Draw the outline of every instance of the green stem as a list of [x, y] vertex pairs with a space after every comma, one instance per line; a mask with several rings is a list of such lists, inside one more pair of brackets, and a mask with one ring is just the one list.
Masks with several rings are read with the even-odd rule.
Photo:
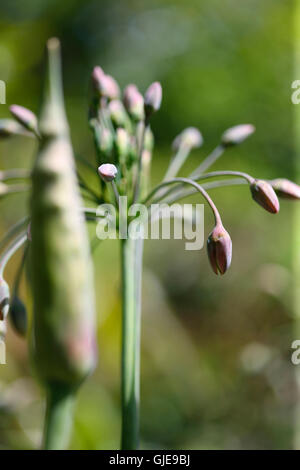
[[[223, 171], [216, 171], [204, 174], [198, 174], [193, 176], [193, 178], [189, 177], [188, 178], [194, 181], [199, 181], [217, 177], [224, 176], [233, 176], [242, 178], [246, 180], [250, 185], [254, 180], [254, 178], [246, 173], [237, 171], [229, 171], [225, 170]], [[185, 194], [182, 190], [183, 184], [182, 184], [167, 190], [163, 191], [159, 191], [157, 196], [154, 201], [155, 203], [160, 201], [168, 196], [173, 193], [174, 193], [180, 198], [182, 194]], [[158, 191], [159, 188], [163, 186], [164, 182], [154, 188], [150, 194], [151, 196]], [[149, 195], [148, 197], [147, 199], [149, 199]]]
[[43, 442], [43, 448], [46, 450], [60, 450], [64, 449], [68, 446], [72, 425], [72, 416], [74, 396], [73, 392], [68, 388], [57, 384], [48, 388], [47, 395], [47, 400], [45, 422]]
[[144, 146], [146, 132], [149, 124], [147, 119], [143, 122], [143, 126], [140, 140], [139, 144], [138, 157], [138, 162], [136, 178], [135, 184], [133, 201], [134, 203], [138, 201], [140, 192], [141, 175], [142, 165], [142, 157]]
[[221, 144], [220, 143], [205, 159], [189, 176], [189, 177], [194, 178], [194, 176], [205, 171], [224, 153], [225, 149], [225, 147]]
[[162, 181], [166, 181], [176, 176], [186, 160], [190, 152], [190, 148], [186, 146], [182, 146], [178, 151], [171, 161], [166, 173]]
[[129, 238], [121, 241], [122, 267], [122, 339], [122, 384], [121, 388], [122, 406], [122, 424], [121, 447], [124, 450], [133, 450], [138, 448], [139, 444], [139, 400], [140, 378], [140, 338], [141, 316], [141, 286], [143, 239], [134, 240]]

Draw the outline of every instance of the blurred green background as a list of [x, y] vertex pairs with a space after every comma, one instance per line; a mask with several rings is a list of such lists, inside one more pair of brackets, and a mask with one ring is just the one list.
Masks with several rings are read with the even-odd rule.
[[[75, 151], [94, 162], [95, 155], [87, 122], [89, 77], [93, 66], [99, 64], [123, 86], [134, 81], [143, 91], [154, 79], [162, 82], [164, 95], [162, 108], [153, 121], [156, 143], [153, 180], [158, 181], [166, 169], [171, 153], [170, 146], [173, 139], [182, 129], [190, 125], [200, 127], [206, 144], [191, 155], [185, 169], [186, 175], [218, 144], [220, 135], [225, 129], [239, 123], [253, 123], [258, 131], [241, 146], [227, 152], [214, 168], [240, 170], [265, 178], [281, 176], [293, 178], [292, 113], [290, 86], [292, 79], [292, 2], [281, 0], [188, 0], [97, 0], [29, 0], [25, 2], [0, 0], [0, 78], [7, 83], [7, 105], [0, 105], [1, 117], [9, 116], [8, 105], [17, 103], [38, 111], [42, 86], [43, 55], [46, 39], [56, 34], [62, 40], [66, 102]], [[204, 449], [292, 448], [295, 395], [294, 367], [290, 360], [293, 325], [289, 302], [291, 281], [290, 246], [293, 204], [283, 202], [281, 212], [275, 217], [265, 212], [252, 201], [246, 186], [211, 191], [233, 240], [233, 261], [230, 271], [221, 279], [211, 271], [204, 248], [201, 252], [185, 251], [183, 241], [150, 241], [146, 243], [144, 260], [141, 395], [141, 448]], [[94, 253], [98, 314], [99, 362], [97, 370], [79, 392], [71, 449], [113, 449], [119, 446], [120, 424], [120, 336], [119, 247], [116, 240], [99, 244]], [[7, 365], [0, 366], [0, 448], [34, 448], [40, 443], [44, 408], [43, 394], [33, 377], [26, 343], [9, 328], [7, 339]], [[0, 142], [0, 168], [31, 167], [36, 145], [21, 138]], [[15, 195], [0, 201], [0, 228], [2, 233], [27, 210], [27, 197]], [[7, 279], [12, 282], [20, 257], [16, 255], [7, 269]], [[205, 235], [211, 231], [212, 223], [210, 212], [205, 210]], [[31, 300], [26, 283], [22, 284], [22, 292], [30, 312]], [[91, 239], [96, 230], [91, 226]]]

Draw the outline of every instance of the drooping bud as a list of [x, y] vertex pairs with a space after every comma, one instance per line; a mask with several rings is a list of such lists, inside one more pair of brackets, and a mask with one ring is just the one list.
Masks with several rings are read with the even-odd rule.
[[10, 310], [10, 320], [14, 328], [19, 335], [24, 336], [26, 335], [27, 327], [27, 313], [26, 308], [24, 304], [17, 295], [14, 295], [11, 303]]
[[162, 97], [162, 88], [160, 83], [158, 82], [153, 82], [146, 91], [144, 98], [144, 106], [146, 117], [147, 118], [149, 118], [154, 112], [158, 111], [161, 105]]
[[253, 125], [249, 124], [242, 124], [230, 128], [226, 130], [223, 134], [221, 138], [221, 142], [223, 146], [227, 147], [236, 145], [240, 144], [255, 132], [255, 127]]
[[113, 123], [116, 127], [128, 127], [130, 123], [129, 122], [129, 118], [123, 105], [121, 101], [116, 99], [111, 101], [110, 102], [108, 108], [109, 108], [110, 116]]
[[110, 182], [114, 180], [118, 172], [118, 171], [115, 165], [107, 163], [108, 164], [102, 164], [98, 169], [98, 173], [103, 180], [103, 181], [108, 182]]
[[136, 86], [137, 85], [131, 84], [126, 87], [124, 91], [123, 98], [124, 105], [127, 111], [132, 118], [136, 121], [140, 121], [144, 119], [144, 101], [143, 97]]
[[287, 179], [282, 178], [278, 178], [271, 181], [270, 182], [271, 185], [279, 197], [292, 200], [299, 200], [300, 198], [300, 186], [293, 182]]
[[263, 180], [256, 180], [250, 185], [250, 189], [252, 194], [253, 199], [267, 211], [274, 214], [279, 212], [280, 206], [278, 199], [274, 190], [271, 185], [267, 182]]
[[9, 109], [14, 118], [23, 126], [28, 130], [34, 132], [36, 135], [38, 132], [38, 121], [36, 115], [30, 110], [22, 106], [16, 105], [11, 105]]
[[230, 236], [221, 223], [217, 223], [213, 230], [209, 236], [207, 242], [207, 249], [209, 260], [213, 270], [217, 275], [219, 274], [223, 275], [227, 271], [230, 266], [232, 257], [232, 242]]
[[9, 309], [9, 302], [10, 296], [9, 287], [6, 281], [2, 278], [0, 278], [0, 321], [4, 320], [7, 316]]
[[118, 99], [120, 95], [120, 90], [118, 85], [115, 79], [109, 75], [105, 74], [102, 69], [98, 65], [93, 69], [92, 76], [92, 83], [94, 91], [101, 97], [106, 98], [110, 100], [114, 99]]
[[179, 134], [174, 140], [172, 146], [172, 148], [176, 151], [182, 146], [184, 146], [190, 149], [199, 147], [201, 146], [203, 142], [203, 138], [201, 133], [197, 128], [193, 127], [188, 127]]
[[1, 119], [0, 122], [0, 138], [4, 138], [9, 137], [15, 135], [20, 135], [25, 134], [23, 127], [18, 123], [15, 121], [11, 119]]

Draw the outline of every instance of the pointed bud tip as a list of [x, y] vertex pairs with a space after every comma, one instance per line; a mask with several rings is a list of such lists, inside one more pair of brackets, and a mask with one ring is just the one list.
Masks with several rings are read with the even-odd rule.
[[101, 164], [103, 165], [99, 166], [98, 171], [99, 176], [106, 182], [110, 182], [114, 180], [118, 172], [118, 171], [115, 165], [107, 163], [108, 164]]
[[270, 213], [275, 214], [279, 212], [280, 206], [278, 199], [274, 190], [271, 185], [267, 181], [261, 180], [255, 180], [250, 186], [251, 193], [254, 200], [262, 207]]
[[207, 243], [207, 250], [210, 263], [213, 270], [217, 275], [219, 274], [223, 275], [227, 271], [231, 264], [232, 256], [232, 242], [230, 236], [221, 223], [218, 223], [214, 228], [208, 238]]

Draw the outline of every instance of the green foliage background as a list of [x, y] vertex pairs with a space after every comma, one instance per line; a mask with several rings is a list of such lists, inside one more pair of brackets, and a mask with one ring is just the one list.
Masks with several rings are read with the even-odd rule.
[[[191, 125], [200, 127], [206, 143], [190, 157], [185, 172], [191, 170], [218, 143], [220, 134], [231, 125], [252, 122], [258, 131], [242, 146], [227, 152], [214, 168], [242, 170], [264, 178], [282, 176], [293, 177], [291, 81], [297, 78], [292, 76], [292, 2], [288, 0], [190, 0], [185, 2], [178, 0], [67, 0], [63, 2], [51, 0], [6, 1], [0, 0], [0, 78], [7, 83], [7, 104], [0, 107], [1, 117], [9, 116], [8, 105], [17, 103], [38, 111], [42, 86], [43, 52], [46, 39], [55, 34], [62, 40], [66, 102], [75, 151], [94, 162], [95, 156], [87, 121], [89, 75], [93, 66], [98, 64], [117, 78], [121, 86], [134, 81], [143, 91], [154, 79], [162, 82], [164, 92], [163, 107], [152, 123], [156, 138], [154, 161], [154, 181], [158, 181], [169, 163], [171, 141], [183, 128]], [[222, 278], [216, 277], [209, 267], [205, 251], [186, 252], [182, 241], [150, 241], [146, 243], [143, 291], [141, 426], [143, 448], [197, 449], [202, 448], [288, 448], [292, 447], [293, 413], [295, 401], [294, 367], [290, 360], [293, 326], [290, 311], [290, 236], [292, 228], [292, 204], [283, 202], [281, 212], [273, 217], [253, 203], [246, 187], [215, 189], [213, 195], [233, 240], [233, 262], [230, 271]], [[98, 368], [79, 393], [71, 448], [78, 449], [110, 449], [119, 447], [120, 421], [119, 385], [120, 359], [119, 247], [116, 241], [99, 244], [94, 254], [98, 308], [98, 332], [100, 355]], [[43, 395], [33, 379], [26, 344], [9, 328], [7, 366], [0, 366], [0, 448], [31, 448], [39, 445], [44, 409]], [[21, 139], [0, 142], [0, 168], [30, 167], [35, 149], [34, 143]], [[16, 194], [0, 202], [0, 228], [3, 233], [27, 208], [27, 198]], [[17, 255], [7, 269], [8, 279], [12, 280], [18, 264]], [[211, 230], [212, 221], [208, 210], [205, 219], [205, 235]], [[24, 282], [22, 289], [30, 311], [31, 300]], [[96, 233], [91, 226], [91, 239]]]

